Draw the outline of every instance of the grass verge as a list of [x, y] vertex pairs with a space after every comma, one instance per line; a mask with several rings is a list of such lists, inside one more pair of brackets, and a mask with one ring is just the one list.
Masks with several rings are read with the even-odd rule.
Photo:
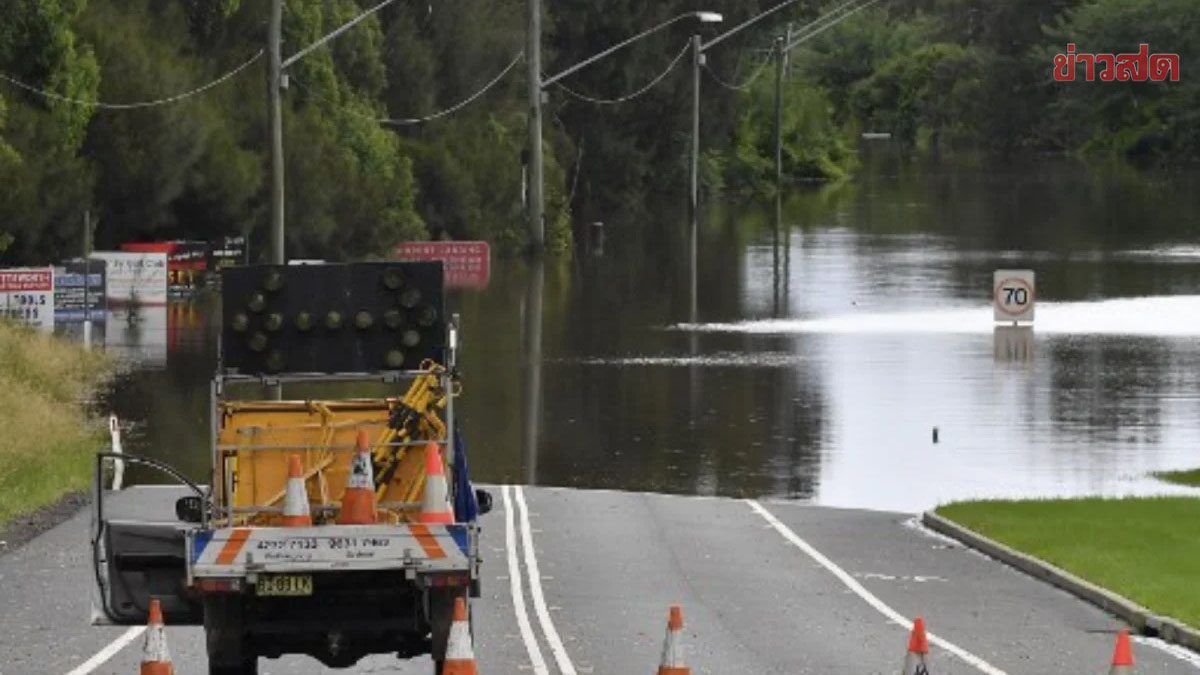
[[104, 428], [100, 421], [90, 418], [83, 403], [112, 372], [111, 364], [102, 353], [89, 351], [64, 341], [0, 321], [0, 431], [0, 523], [1, 527], [14, 517], [53, 503], [67, 493], [87, 487], [89, 481], [93, 454], [104, 441]]
[[1176, 471], [1158, 472], [1152, 475], [1158, 478], [1165, 481], [1182, 485], [1196, 487], [1200, 487], [1200, 469], [1186, 471]]
[[961, 502], [937, 508], [937, 513], [981, 534], [1050, 563], [1145, 606], [1160, 615], [1171, 616], [1193, 626], [1200, 626], [1200, 584], [1197, 580], [1197, 562], [1200, 558], [1200, 499], [1183, 497], [1088, 499]]

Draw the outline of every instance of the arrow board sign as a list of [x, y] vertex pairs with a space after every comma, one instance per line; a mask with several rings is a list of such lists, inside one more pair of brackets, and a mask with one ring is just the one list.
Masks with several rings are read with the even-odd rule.
[[1035, 273], [1031, 270], [995, 270], [993, 286], [994, 310], [994, 321], [999, 322], [1032, 322], [1034, 318], [1035, 298], [1036, 300]]

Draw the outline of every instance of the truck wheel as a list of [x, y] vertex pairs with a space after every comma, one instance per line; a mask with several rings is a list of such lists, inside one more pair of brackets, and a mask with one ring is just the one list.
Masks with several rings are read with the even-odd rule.
[[207, 597], [204, 604], [204, 619], [209, 667], [209, 675], [257, 675], [257, 656], [251, 643], [245, 633], [241, 600], [238, 596], [226, 597]]

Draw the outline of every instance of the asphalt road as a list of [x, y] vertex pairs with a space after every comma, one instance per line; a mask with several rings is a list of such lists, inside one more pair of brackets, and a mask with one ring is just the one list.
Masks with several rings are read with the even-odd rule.
[[[669, 604], [684, 605], [686, 650], [695, 674], [894, 674], [900, 670], [907, 639], [906, 619], [922, 614], [933, 632], [932, 673], [1034, 674], [1106, 673], [1118, 621], [1085, 603], [916, 526], [912, 515], [819, 508], [800, 504], [536, 488], [496, 488], [496, 510], [483, 518], [484, 596], [475, 601], [476, 651], [483, 674], [627, 674], [652, 672], [657, 666]], [[3, 675], [137, 673], [141, 641], [136, 629], [88, 626], [91, 584], [86, 511], [0, 559], [0, 671]], [[1139, 674], [1200, 674], [1200, 658], [1141, 638], [1135, 645]], [[201, 629], [176, 626], [167, 631], [178, 674], [207, 673]], [[391, 657], [373, 657], [349, 672], [429, 675], [430, 661], [399, 662]], [[262, 673], [333, 673], [307, 657], [260, 661]]]

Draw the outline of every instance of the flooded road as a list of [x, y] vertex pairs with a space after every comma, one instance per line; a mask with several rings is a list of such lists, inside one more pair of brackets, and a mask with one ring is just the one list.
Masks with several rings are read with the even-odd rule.
[[[870, 159], [855, 184], [722, 205], [703, 215], [695, 269], [688, 246], [689, 223], [670, 208], [632, 224], [609, 222], [603, 247], [592, 241], [575, 260], [532, 268], [520, 260], [496, 260], [487, 290], [452, 294], [464, 328], [462, 413], [475, 478], [480, 481], [711, 495], [795, 498], [833, 505], [912, 511], [960, 498], [1168, 492], [1149, 472], [1200, 465], [1200, 197], [1193, 189], [1198, 175], [1154, 176], [1089, 172], [1069, 163], [1041, 162], [990, 168], [908, 164], [887, 156]], [[208, 467], [208, 385], [216, 354], [215, 300], [203, 299], [109, 324], [105, 343], [147, 365], [119, 381], [110, 399], [120, 415], [134, 423], [126, 446], [169, 460], [201, 479]], [[1040, 296], [1033, 330], [995, 329], [989, 304], [992, 271], [999, 267], [1036, 269]], [[288, 396], [346, 395], [346, 390], [297, 389]]]

